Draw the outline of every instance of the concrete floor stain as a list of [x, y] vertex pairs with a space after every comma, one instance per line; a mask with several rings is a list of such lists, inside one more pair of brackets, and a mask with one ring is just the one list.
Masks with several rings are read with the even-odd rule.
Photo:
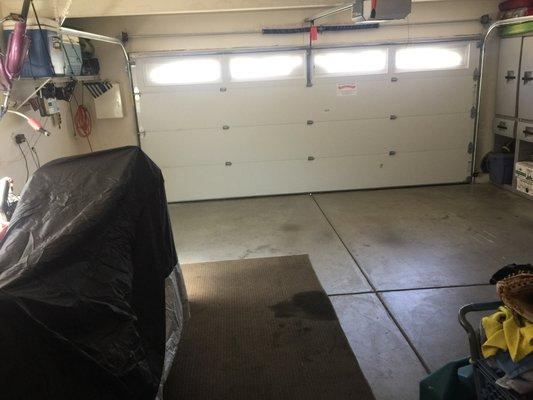
[[269, 308], [274, 312], [276, 318], [299, 318], [328, 321], [336, 319], [336, 314], [326, 294], [320, 291], [309, 291], [307, 292], [300, 292], [293, 296], [291, 300], [278, 303]]

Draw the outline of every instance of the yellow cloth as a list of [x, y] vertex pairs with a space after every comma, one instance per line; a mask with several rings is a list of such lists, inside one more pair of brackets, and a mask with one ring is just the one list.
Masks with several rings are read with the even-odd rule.
[[516, 314], [506, 307], [502, 306], [493, 314], [482, 319], [482, 326], [485, 332], [487, 338], [486, 342], [482, 345], [482, 353], [485, 358], [496, 355], [497, 351], [508, 351], [513, 362], [518, 362], [533, 351], [533, 323], [530, 322]]

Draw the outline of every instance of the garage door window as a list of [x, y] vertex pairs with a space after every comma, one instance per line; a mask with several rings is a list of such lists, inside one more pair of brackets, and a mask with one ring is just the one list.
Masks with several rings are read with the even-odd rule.
[[282, 79], [298, 77], [302, 77], [304, 73], [304, 58], [303, 54], [270, 54], [268, 55], [257, 55], [235, 56], [230, 58], [229, 65], [231, 80], [237, 82]]
[[469, 50], [469, 44], [457, 46], [416, 46], [401, 48], [395, 51], [395, 70], [398, 72], [423, 71], [457, 69], [468, 68]]
[[147, 84], [152, 85], [183, 85], [212, 83], [219, 82], [222, 76], [221, 69], [221, 64], [219, 60], [214, 58], [182, 58], [184, 59], [168, 61], [167, 60], [156, 63], [147, 64], [145, 76], [147, 80]]
[[367, 49], [363, 50], [345, 50], [323, 51], [317, 52], [314, 57], [315, 72], [317, 76], [352, 75], [378, 74], [387, 73], [388, 53], [386, 49]]

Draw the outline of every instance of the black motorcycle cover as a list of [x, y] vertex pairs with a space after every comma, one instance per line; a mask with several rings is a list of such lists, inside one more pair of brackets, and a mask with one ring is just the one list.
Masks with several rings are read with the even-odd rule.
[[168, 214], [162, 175], [157, 166], [136, 146], [55, 160], [38, 169], [25, 187], [5, 238], [0, 244], [0, 399], [37, 400], [155, 399], [163, 365], [165, 346], [165, 302], [164, 281], [177, 263], [177, 259]]

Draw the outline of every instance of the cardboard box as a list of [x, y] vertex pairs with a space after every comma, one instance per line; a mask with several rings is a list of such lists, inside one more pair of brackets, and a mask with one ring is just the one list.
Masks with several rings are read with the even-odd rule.
[[520, 178], [517, 178], [517, 190], [528, 195], [533, 196], [533, 180], [529, 180]]
[[515, 174], [518, 179], [526, 180], [532, 182], [533, 182], [533, 162], [523, 161], [525, 162], [517, 162], [515, 165]]

